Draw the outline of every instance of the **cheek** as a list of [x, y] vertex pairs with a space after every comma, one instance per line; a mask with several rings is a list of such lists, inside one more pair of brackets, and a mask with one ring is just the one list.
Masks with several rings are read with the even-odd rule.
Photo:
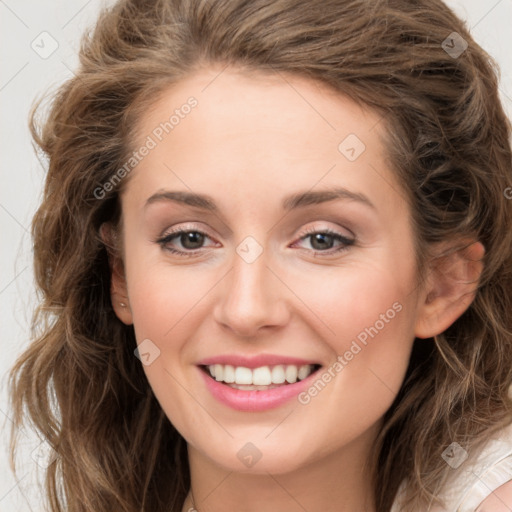
[[356, 265], [331, 273], [328, 279], [321, 279], [317, 276], [304, 277], [297, 292], [310, 309], [318, 312], [317, 330], [321, 329], [331, 350], [333, 363], [330, 368], [330, 376], [325, 376], [331, 392], [323, 393], [324, 407], [328, 409], [330, 400], [339, 400], [340, 410], [361, 411], [360, 419], [374, 420], [386, 411], [400, 389], [408, 364], [414, 338], [414, 322], [416, 311], [414, 288], [414, 267], [405, 261], [398, 276], [392, 265]]
[[[324, 272], [319, 271], [304, 273], [294, 278], [294, 291], [309, 309], [315, 312], [319, 321], [329, 328], [329, 333], [326, 337], [330, 345], [340, 353], [349, 348], [350, 342], [358, 337], [364, 344], [365, 336], [369, 337], [368, 331], [391, 344], [395, 343], [400, 345], [399, 341], [408, 335], [403, 330], [408, 331], [414, 312], [412, 300], [414, 296], [414, 275], [412, 266], [406, 261], [402, 262], [400, 276], [392, 264], [383, 259], [381, 263], [354, 263]], [[287, 276], [292, 281], [292, 275]]]
[[189, 381], [191, 373], [190, 361], [192, 357], [188, 341], [192, 339], [198, 327], [198, 316], [205, 314], [206, 301], [205, 297], [212, 284], [208, 285], [207, 272], [201, 277], [193, 266], [172, 268], [168, 265], [138, 264], [133, 260], [131, 271], [127, 268], [130, 302], [133, 315], [133, 321], [137, 344], [144, 343], [149, 339], [155, 345], [150, 345], [157, 356], [150, 364], [142, 366], [154, 394], [171, 421], [181, 432], [188, 433], [192, 430], [190, 423], [201, 411], [191, 412], [195, 402], [187, 392], [188, 386], [183, 384]]
[[163, 343], [172, 336], [176, 340], [175, 331], [189, 324], [189, 319], [193, 316], [213, 284], [212, 272], [207, 269], [200, 270], [196, 265], [180, 265], [172, 266], [158, 261], [154, 261], [140, 257], [135, 253], [127, 263], [127, 276], [131, 309], [133, 314], [133, 320], [137, 341], [152, 336]]

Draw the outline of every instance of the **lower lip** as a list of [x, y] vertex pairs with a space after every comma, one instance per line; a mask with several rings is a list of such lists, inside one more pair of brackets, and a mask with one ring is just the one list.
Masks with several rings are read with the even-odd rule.
[[298, 395], [310, 385], [310, 381], [317, 375], [318, 370], [314, 372], [305, 379], [296, 383], [284, 385], [267, 390], [243, 390], [232, 388], [215, 380], [199, 367], [198, 367], [207, 387], [213, 396], [222, 403], [236, 410], [248, 412], [257, 412], [272, 409], [280, 406]]

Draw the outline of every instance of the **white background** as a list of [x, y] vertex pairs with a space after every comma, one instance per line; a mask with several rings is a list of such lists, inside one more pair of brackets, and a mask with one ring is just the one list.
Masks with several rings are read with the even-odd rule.
[[[6, 373], [16, 358], [28, 344], [29, 324], [35, 301], [33, 284], [31, 242], [29, 234], [31, 218], [40, 200], [44, 176], [44, 172], [34, 153], [27, 126], [29, 108], [34, 99], [69, 78], [76, 67], [80, 36], [86, 28], [92, 25], [103, 1], [99, 0], [60, 0], [51, 2], [47, 0], [0, 0], [0, 34], [1, 42], [0, 103], [2, 111], [0, 118], [1, 141], [0, 206], [1, 245], [0, 256], [0, 312], [1, 340], [0, 376], [0, 511], [17, 512], [41, 509], [36, 483], [36, 464], [31, 457], [31, 451], [40, 443], [34, 435], [24, 434], [26, 449], [18, 481], [14, 478], [7, 465], [7, 439], [11, 420], [6, 397]], [[497, 60], [501, 68], [502, 79], [500, 87], [501, 98], [510, 117], [512, 113], [512, 0], [448, 0], [448, 4], [467, 22], [477, 42]], [[47, 58], [42, 58], [30, 45], [39, 44], [40, 52], [50, 49], [51, 40], [40, 33], [47, 31], [58, 44], [56, 51]], [[44, 47], [41, 39], [46, 37]]]

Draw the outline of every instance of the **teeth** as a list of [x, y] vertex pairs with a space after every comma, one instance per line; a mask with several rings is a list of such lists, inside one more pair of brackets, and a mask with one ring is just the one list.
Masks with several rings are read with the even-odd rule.
[[223, 381], [223, 377], [224, 371], [223, 365], [217, 364], [215, 365], [214, 366], [214, 375], [217, 381]]
[[291, 365], [286, 367], [285, 376], [287, 382], [290, 383], [294, 383], [297, 381], [298, 371], [296, 366]]
[[266, 367], [261, 367], [257, 368], [252, 371], [252, 384], [257, 385], [269, 385], [272, 383], [271, 376], [271, 372], [268, 366], [264, 366]]
[[253, 381], [253, 375], [252, 371], [248, 368], [242, 367], [236, 367], [235, 370], [235, 383], [238, 384], [244, 384], [248, 385], [253, 384], [252, 379]]
[[298, 370], [297, 374], [297, 378], [298, 380], [302, 380], [306, 378], [311, 372], [309, 366], [310, 365], [302, 365]]
[[223, 380], [226, 383], [234, 383], [235, 381], [235, 368], [231, 365], [225, 365], [224, 367]]
[[276, 384], [283, 384], [285, 381], [285, 367], [282, 365], [277, 365], [272, 369], [271, 378], [272, 382]]
[[292, 384], [298, 381], [303, 380], [311, 374], [313, 369], [313, 365], [304, 365], [300, 366], [292, 365], [277, 365], [272, 367], [264, 366], [253, 369], [242, 367], [236, 367], [229, 365], [216, 364], [207, 366], [211, 376], [220, 382], [231, 384], [239, 389], [243, 389], [247, 386], [272, 386], [287, 383]]

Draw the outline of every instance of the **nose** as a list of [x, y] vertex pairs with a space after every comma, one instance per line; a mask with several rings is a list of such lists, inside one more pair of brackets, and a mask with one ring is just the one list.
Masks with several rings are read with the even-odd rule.
[[218, 290], [219, 298], [214, 309], [214, 318], [223, 328], [228, 329], [236, 336], [248, 338], [256, 336], [264, 328], [277, 328], [286, 324], [289, 318], [289, 308], [286, 301], [287, 286], [278, 278], [278, 273], [268, 266], [267, 251], [263, 252], [255, 261], [249, 262], [245, 260], [236, 253], [234, 255], [232, 268], [222, 281]]

